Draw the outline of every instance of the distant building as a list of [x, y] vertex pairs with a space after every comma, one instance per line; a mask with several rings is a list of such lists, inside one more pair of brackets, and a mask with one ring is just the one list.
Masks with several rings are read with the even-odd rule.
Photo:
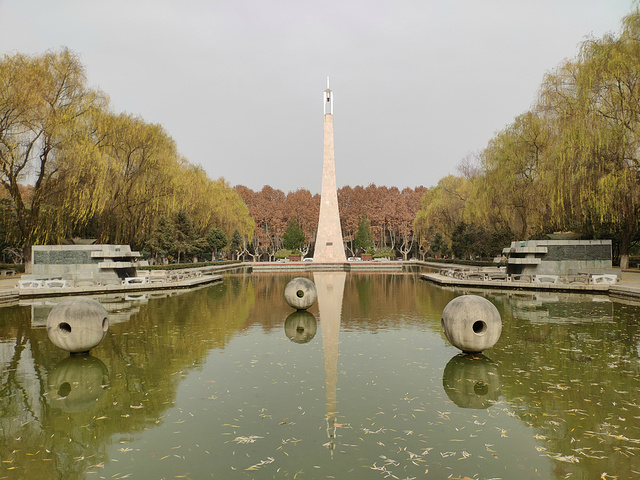
[[611, 240], [530, 240], [526, 241], [512, 242], [510, 247], [504, 249], [503, 254], [507, 256], [507, 274], [544, 275], [572, 275], [580, 273], [611, 273], [612, 267], [612, 247]]

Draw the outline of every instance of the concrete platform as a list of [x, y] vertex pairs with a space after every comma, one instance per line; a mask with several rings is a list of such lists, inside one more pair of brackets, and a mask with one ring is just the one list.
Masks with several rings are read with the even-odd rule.
[[498, 280], [471, 280], [455, 278], [433, 273], [425, 274], [420, 275], [423, 280], [442, 285], [453, 286], [470, 286], [488, 289], [507, 289], [526, 290], [549, 291], [584, 293], [608, 293], [611, 285], [605, 284], [600, 284], [596, 285], [590, 284], [565, 284], [522, 282], [517, 282]]
[[3, 289], [1, 290], [0, 291], [0, 306], [7, 304], [11, 304], [17, 302], [19, 297], [18, 294], [17, 290]]
[[17, 284], [19, 277], [15, 277], [10, 280], [5, 279], [0, 282], [0, 304], [7, 304], [16, 303], [22, 299], [85, 295], [107, 294], [114, 293], [129, 293], [133, 294], [143, 292], [194, 288], [195, 287], [222, 281], [222, 275], [204, 275], [199, 277], [170, 282], [137, 284], [123, 285], [100, 285], [76, 287], [52, 288], [18, 288]]
[[631, 299], [635, 300], [640, 301], [640, 285], [623, 282], [622, 283], [610, 286], [608, 294], [613, 297], [620, 298]]
[[615, 284], [566, 284], [534, 283], [503, 281], [490, 281], [458, 279], [434, 273], [424, 273], [419, 275], [421, 279], [440, 285], [447, 286], [471, 287], [483, 289], [525, 290], [538, 291], [550, 291], [572, 293], [590, 293], [607, 295], [618, 298], [632, 299], [640, 301], [640, 278], [630, 277], [623, 272], [622, 281]]

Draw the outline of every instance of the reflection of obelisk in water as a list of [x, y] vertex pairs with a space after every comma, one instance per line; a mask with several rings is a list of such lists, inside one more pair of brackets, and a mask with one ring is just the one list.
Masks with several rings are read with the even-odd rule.
[[341, 317], [341, 311], [346, 274], [345, 272], [314, 272], [314, 281], [316, 285], [318, 300], [320, 323], [322, 334], [325, 370], [325, 391], [327, 434], [330, 440], [328, 448], [334, 449], [335, 429], [335, 424], [337, 412], [337, 382], [338, 360], [338, 348]]
[[333, 95], [329, 87], [329, 81], [327, 77], [327, 88], [324, 93], [324, 137], [322, 186], [320, 212], [314, 254], [314, 262], [337, 263], [345, 262], [346, 258], [343, 241], [338, 207], [334, 149], [333, 120]]

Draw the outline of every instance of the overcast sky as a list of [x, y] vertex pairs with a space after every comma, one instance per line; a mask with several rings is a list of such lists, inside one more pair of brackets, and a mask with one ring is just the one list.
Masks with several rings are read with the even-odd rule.
[[0, 0], [0, 54], [38, 54], [65, 46], [80, 55], [91, 85], [109, 94], [114, 111], [137, 114], [149, 122], [162, 124], [189, 161], [203, 166], [212, 178], [223, 177], [232, 185], [242, 184], [259, 191], [265, 183], [287, 192], [301, 188], [320, 193], [322, 172], [323, 92], [329, 75], [334, 96], [334, 126], [337, 185], [433, 186], [444, 176], [454, 173], [463, 157], [483, 149], [491, 137], [531, 106], [545, 73], [577, 54], [579, 44], [589, 35], [600, 37], [607, 32], [619, 32], [621, 18], [632, 10], [632, 0], [313, 0], [109, 0]]

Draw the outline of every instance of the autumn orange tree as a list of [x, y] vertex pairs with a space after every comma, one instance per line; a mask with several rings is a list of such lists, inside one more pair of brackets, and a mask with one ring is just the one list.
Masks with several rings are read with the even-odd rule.
[[[366, 216], [370, 222], [377, 248], [398, 248], [406, 256], [413, 248], [413, 218], [419, 207], [424, 187], [408, 188], [401, 191], [394, 187], [379, 187], [373, 184], [366, 187], [358, 186], [354, 187], [346, 186], [338, 189], [338, 204], [344, 241], [351, 255], [355, 255], [354, 242], [362, 216]], [[301, 250], [304, 254], [308, 253], [314, 241], [317, 230], [320, 202], [320, 195], [312, 195], [307, 189], [300, 189], [286, 194], [269, 186], [265, 186], [259, 193], [241, 185], [234, 187], [248, 206], [250, 215], [256, 223], [256, 234], [260, 239], [254, 239], [253, 245], [249, 247], [259, 252], [254, 258], [266, 254], [271, 258], [273, 249], [282, 246], [282, 236], [287, 225], [293, 220], [297, 221], [305, 236], [306, 246]]]
[[369, 222], [376, 249], [381, 249], [385, 248], [391, 251], [397, 249], [406, 257], [414, 247], [414, 237], [413, 220], [420, 206], [420, 201], [426, 189], [424, 187], [406, 188], [401, 191], [396, 187], [378, 186], [371, 184], [366, 187], [358, 186], [354, 187], [346, 186], [338, 189], [338, 201], [344, 240], [351, 255], [356, 255], [356, 249], [353, 244], [361, 218], [365, 215]]
[[301, 249], [302, 255], [307, 255], [316, 238], [320, 206], [320, 198], [319, 194], [313, 195], [306, 189], [299, 189], [287, 194], [285, 199], [284, 210], [285, 221], [289, 224], [293, 219], [297, 222], [304, 235], [304, 244]]
[[353, 187], [345, 186], [338, 190], [337, 194], [341, 223], [341, 227], [343, 231], [343, 239], [345, 243], [346, 249], [350, 256], [357, 256], [357, 248], [354, 243], [356, 238], [361, 218], [365, 215], [364, 200], [364, 188], [360, 186]]

